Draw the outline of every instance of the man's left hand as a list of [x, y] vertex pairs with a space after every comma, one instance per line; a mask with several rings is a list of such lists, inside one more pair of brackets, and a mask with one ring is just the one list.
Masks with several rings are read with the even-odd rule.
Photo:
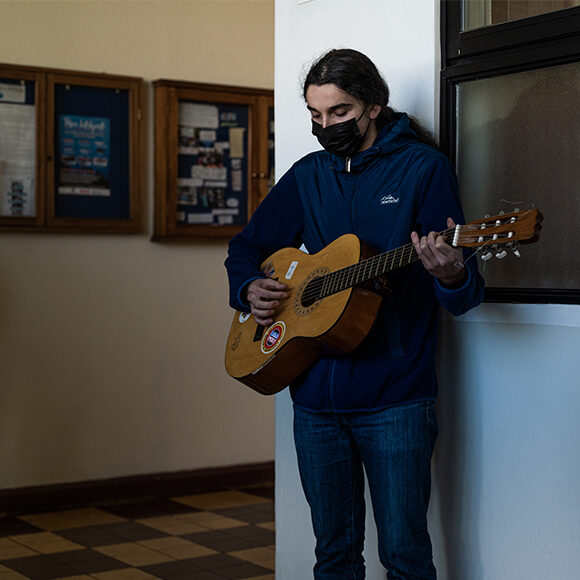
[[[421, 237], [415, 232], [411, 232], [411, 239], [414, 247], [421, 261], [428, 272], [439, 280], [443, 286], [451, 287], [460, 285], [465, 278], [465, 268], [464, 268], [462, 251], [447, 244], [445, 238], [442, 234], [435, 232], [431, 232], [426, 236]], [[447, 218], [447, 225], [450, 229], [455, 227], [455, 223], [451, 218]]]

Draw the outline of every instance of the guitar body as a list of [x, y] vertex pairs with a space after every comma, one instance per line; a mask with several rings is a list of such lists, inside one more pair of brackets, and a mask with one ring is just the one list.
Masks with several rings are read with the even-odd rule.
[[339, 238], [318, 253], [310, 255], [294, 248], [284, 248], [271, 255], [261, 266], [263, 273], [286, 284], [288, 288], [288, 297], [277, 309], [273, 324], [268, 327], [258, 326], [252, 316], [239, 312], [235, 312], [226, 347], [226, 371], [233, 377], [262, 394], [275, 394], [283, 389], [324, 354], [340, 355], [350, 352], [360, 344], [372, 327], [381, 302], [381, 296], [368, 288], [352, 287], [338, 292], [319, 300], [312, 301], [309, 297], [309, 283], [316, 278], [352, 265], [373, 254], [356, 236], [348, 234]]

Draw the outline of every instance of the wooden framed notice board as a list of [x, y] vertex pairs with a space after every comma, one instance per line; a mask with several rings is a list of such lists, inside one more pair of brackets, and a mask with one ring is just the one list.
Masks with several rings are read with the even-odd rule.
[[155, 113], [155, 226], [153, 240], [197, 238], [201, 236], [230, 237], [241, 230], [273, 183], [274, 163], [274, 140], [273, 91], [267, 90], [166, 80], [154, 81]]
[[140, 228], [142, 136], [141, 123], [142, 80], [138, 78], [7, 65], [0, 65], [0, 231], [136, 232]]

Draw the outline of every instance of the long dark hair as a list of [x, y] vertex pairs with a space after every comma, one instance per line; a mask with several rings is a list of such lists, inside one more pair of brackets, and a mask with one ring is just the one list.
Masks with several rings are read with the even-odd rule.
[[[389, 106], [389, 89], [386, 82], [374, 64], [367, 56], [360, 52], [352, 49], [332, 49], [314, 62], [306, 76], [303, 85], [303, 96], [306, 101], [306, 92], [311, 85], [320, 86], [326, 84], [334, 84], [340, 89], [363, 102], [367, 106], [378, 105], [382, 108], [375, 122], [379, 130], [396, 118], [396, 111]], [[419, 140], [437, 148], [438, 144], [432, 133], [421, 125], [415, 118], [409, 116], [411, 129], [415, 132]]]

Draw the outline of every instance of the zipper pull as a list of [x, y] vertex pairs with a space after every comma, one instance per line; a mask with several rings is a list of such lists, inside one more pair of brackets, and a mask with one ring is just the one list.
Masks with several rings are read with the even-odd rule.
[[351, 159], [352, 158], [348, 157], [346, 159], [346, 172], [350, 172], [351, 170]]

